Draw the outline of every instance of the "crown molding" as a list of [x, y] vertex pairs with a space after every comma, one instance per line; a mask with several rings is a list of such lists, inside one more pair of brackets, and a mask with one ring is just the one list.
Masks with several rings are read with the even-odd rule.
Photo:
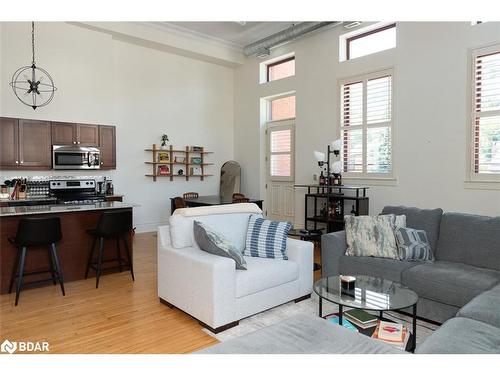
[[166, 22], [137, 22], [145, 26], [155, 28], [162, 31], [190, 38], [200, 42], [208, 43], [222, 47], [228, 48], [234, 51], [238, 52], [242, 52], [244, 46], [237, 43], [232, 42], [219, 38], [211, 36], [180, 26]]

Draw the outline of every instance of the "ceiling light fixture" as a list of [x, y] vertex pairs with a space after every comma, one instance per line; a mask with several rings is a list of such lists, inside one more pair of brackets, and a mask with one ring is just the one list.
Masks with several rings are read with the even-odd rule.
[[37, 67], [35, 63], [34, 22], [32, 22], [32, 62], [30, 66], [24, 66], [15, 71], [12, 77], [10, 84], [16, 97], [24, 104], [29, 106], [35, 109], [46, 105], [53, 99], [56, 88], [52, 79], [49, 73], [41, 67]]

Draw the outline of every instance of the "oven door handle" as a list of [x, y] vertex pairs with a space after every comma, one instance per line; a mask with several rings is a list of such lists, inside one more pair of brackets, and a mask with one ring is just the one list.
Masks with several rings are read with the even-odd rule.
[[91, 152], [88, 152], [87, 160], [87, 164], [89, 168], [92, 166], [91, 161]]

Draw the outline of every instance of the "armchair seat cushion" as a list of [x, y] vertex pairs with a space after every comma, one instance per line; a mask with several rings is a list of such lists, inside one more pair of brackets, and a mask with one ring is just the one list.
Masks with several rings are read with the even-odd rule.
[[249, 295], [287, 283], [291, 282], [299, 278], [299, 269], [298, 264], [290, 260], [282, 260], [262, 258], [252, 257], [244, 257], [247, 263], [247, 271], [236, 271], [236, 298], [240, 298]]
[[417, 265], [406, 270], [402, 274], [402, 283], [416, 292], [421, 297], [458, 307], [462, 307], [476, 296], [481, 293], [491, 288], [500, 281], [500, 272], [460, 263], [437, 261], [433, 263], [426, 263]]
[[401, 275], [403, 271], [416, 265], [421, 264], [421, 262], [396, 260], [373, 257], [360, 257], [342, 256], [339, 261], [341, 273], [345, 275], [367, 275], [384, 278], [400, 283], [401, 283]]
[[481, 321], [494, 326], [500, 329], [500, 284], [493, 288], [477, 296], [460, 310], [457, 314], [457, 316]]

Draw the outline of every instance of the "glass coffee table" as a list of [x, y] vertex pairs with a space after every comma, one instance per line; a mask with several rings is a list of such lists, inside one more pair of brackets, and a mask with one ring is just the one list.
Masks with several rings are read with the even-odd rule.
[[[340, 286], [340, 276], [334, 276], [322, 278], [314, 283], [314, 291], [319, 297], [319, 316], [323, 317], [322, 304], [324, 299], [339, 306], [339, 325], [343, 324], [343, 311], [344, 307], [355, 308], [378, 312], [380, 319], [386, 320], [383, 316], [383, 311], [396, 311], [412, 307], [413, 326], [407, 350], [414, 351], [416, 347], [416, 331], [418, 295], [414, 291], [388, 279], [379, 278], [362, 275], [356, 277], [354, 292], [350, 294], [343, 293]], [[360, 330], [361, 333], [371, 336], [375, 329]]]

